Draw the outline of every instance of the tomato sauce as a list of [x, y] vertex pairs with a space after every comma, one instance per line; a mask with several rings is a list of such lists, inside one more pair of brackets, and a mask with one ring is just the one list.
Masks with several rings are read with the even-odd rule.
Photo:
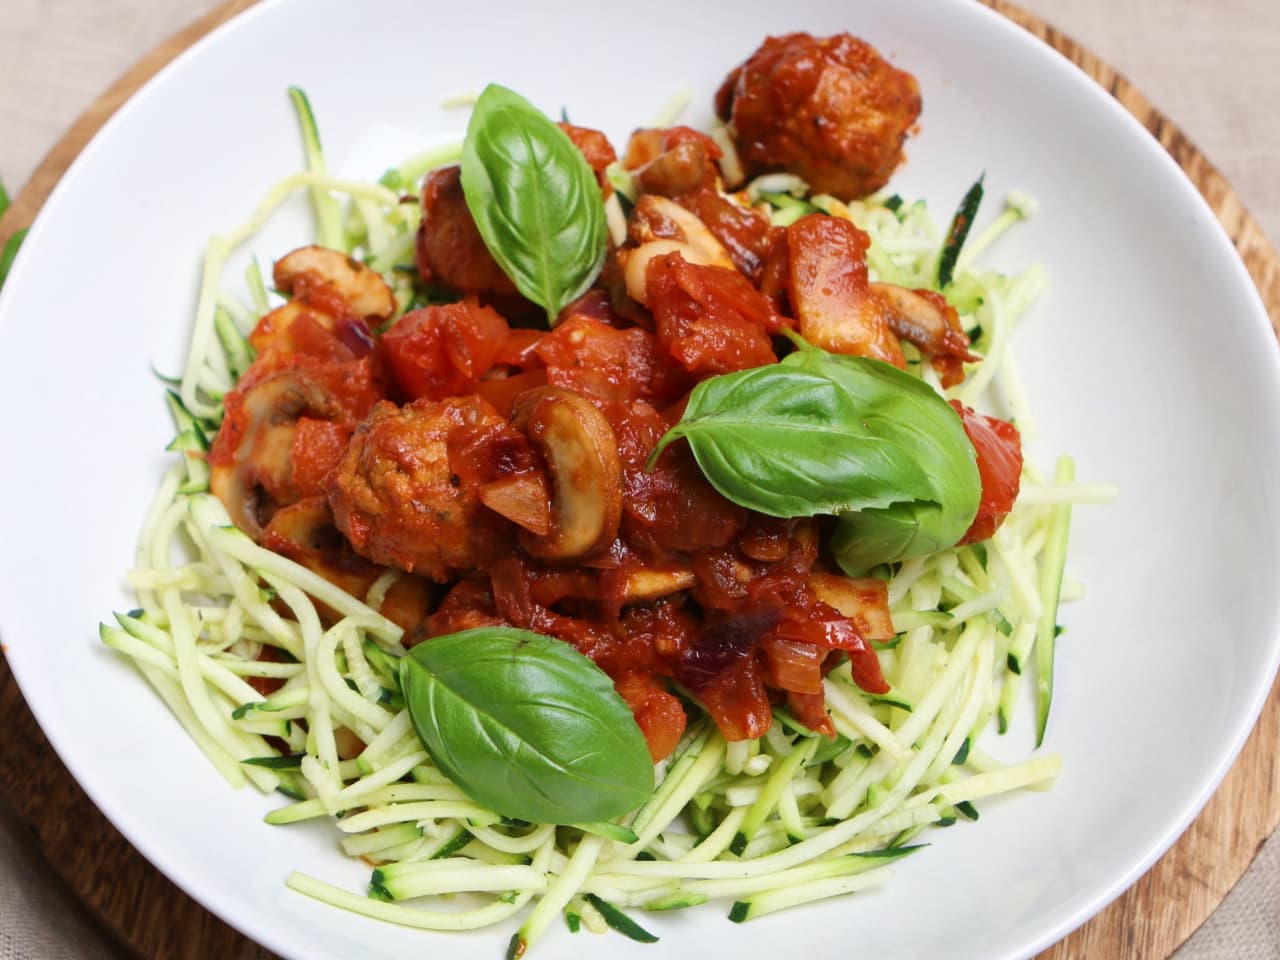
[[[377, 336], [383, 317], [364, 316], [336, 279], [303, 275], [288, 304], [264, 318], [251, 338], [260, 355], [226, 400], [226, 419], [210, 455], [215, 489], [245, 531], [356, 593], [389, 567], [405, 573], [389, 600], [410, 644], [473, 627], [507, 625], [537, 631], [570, 643], [606, 671], [635, 716], [655, 760], [670, 754], [686, 728], [686, 700], [696, 698], [731, 741], [763, 735], [779, 707], [816, 732], [835, 736], [823, 700], [823, 676], [846, 659], [859, 686], [875, 694], [887, 691], [872, 641], [893, 635], [884, 584], [844, 578], [822, 552], [819, 520], [764, 517], [728, 501], [706, 480], [687, 444], [676, 442], [650, 463], [661, 436], [679, 419], [691, 390], [706, 377], [773, 363], [792, 347], [783, 334], [792, 329], [825, 348], [903, 364], [898, 336], [868, 283], [865, 235], [849, 221], [813, 216], [773, 229], [766, 215], [723, 191], [714, 141], [688, 128], [638, 131], [624, 155], [641, 189], [679, 204], [613, 249], [594, 287], [563, 310], [552, 329], [530, 327], [530, 308], [484, 248], [463, 199], [456, 167], [434, 172], [426, 180], [417, 255], [420, 279], [454, 291], [458, 299], [407, 312]], [[955, 404], [977, 453], [983, 500], [966, 540], [990, 536], [1013, 505], [1022, 458], [1015, 428]], [[617, 155], [599, 132], [565, 125], [609, 195], [604, 169]], [[962, 376], [963, 344], [948, 348], [947, 377]], [[739, 79], [734, 110], [750, 113], [754, 95]], [[825, 51], [845, 63], [851, 52]], [[946, 304], [926, 299], [944, 317]]]

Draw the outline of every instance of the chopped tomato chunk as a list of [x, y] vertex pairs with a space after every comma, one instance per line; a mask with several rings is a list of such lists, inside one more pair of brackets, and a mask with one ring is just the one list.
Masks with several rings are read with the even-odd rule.
[[683, 706], [653, 674], [629, 673], [615, 679], [615, 686], [619, 694], [632, 710], [647, 742], [652, 759], [656, 762], [666, 758], [675, 748], [683, 734], [687, 721]]
[[535, 351], [546, 367], [547, 382], [573, 390], [593, 399], [623, 401], [644, 399], [662, 406], [671, 403], [692, 386], [692, 379], [660, 346], [654, 335], [640, 328], [617, 329], [589, 316], [579, 314], [571, 316], [542, 338]]
[[728, 268], [690, 264], [678, 252], [656, 257], [648, 264], [646, 283], [648, 303], [656, 321], [658, 342], [690, 372], [705, 376], [754, 367], [777, 361], [768, 335], [782, 324], [771, 303], [741, 274]]
[[976, 452], [982, 491], [978, 510], [972, 525], [959, 542], [963, 544], [984, 540], [993, 535], [1012, 508], [1020, 488], [1020, 479], [1023, 459], [1019, 432], [1012, 423], [980, 414], [952, 399], [951, 404], [960, 416], [966, 433]]
[[802, 217], [787, 228], [787, 247], [789, 251], [789, 299], [799, 322], [800, 333], [811, 343], [832, 352], [876, 358], [905, 369], [905, 362], [898, 339], [889, 328], [880, 306], [871, 293], [865, 256], [870, 242], [868, 235], [847, 220], [814, 214]]
[[[534, 369], [511, 375], [501, 375], [487, 377], [475, 385], [475, 392], [489, 402], [500, 413], [505, 416], [510, 416], [517, 397], [528, 390], [547, 385], [547, 373], [541, 369]], [[502, 371], [493, 371], [499, 375]]]
[[758, 738], [767, 732], [772, 723], [772, 709], [756, 658], [752, 656], [744, 658], [700, 691], [703, 703], [726, 739], [732, 741]]
[[343, 424], [303, 416], [298, 422], [291, 449], [294, 483], [301, 497], [321, 496], [325, 493], [324, 480], [341, 458], [351, 434], [351, 428]]
[[506, 321], [494, 310], [470, 298], [457, 303], [423, 308], [406, 314], [382, 336], [381, 343], [402, 399], [409, 401], [422, 398], [441, 399], [463, 393], [473, 386], [490, 367], [505, 344], [508, 331]]
[[597, 130], [562, 122], [557, 125], [564, 131], [582, 154], [595, 174], [605, 197], [609, 196], [614, 189], [604, 174], [604, 169], [617, 160], [617, 154], [605, 135]]

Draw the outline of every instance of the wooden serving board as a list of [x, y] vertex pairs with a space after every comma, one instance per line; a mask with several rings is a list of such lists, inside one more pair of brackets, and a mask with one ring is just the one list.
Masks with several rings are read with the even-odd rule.
[[[0, 800], [8, 800], [28, 825], [41, 852], [105, 928], [143, 959], [220, 957], [224, 960], [270, 960], [274, 956], [211, 915], [160, 874], [111, 826], [74, 781], [43, 736], [5, 664], [0, 657]], [[1278, 682], [1246, 747], [1215, 796], [1180, 840], [1145, 876], [1093, 920], [1041, 955], [1040, 960], [1168, 957], [1208, 917], [1244, 873], [1260, 847], [1280, 824], [1280, 686]], [[1047, 24], [1004, 0], [981, 0], [1069, 58], [1124, 105], [1171, 154], [1208, 201], [1238, 249], [1267, 306], [1272, 323], [1280, 334], [1280, 258], [1224, 179], [1181, 132], [1110, 66]], [[48, 155], [0, 222], [0, 247], [13, 232], [30, 223], [62, 174], [101, 125], [153, 74], [206, 33], [253, 4], [254, 0], [230, 0], [143, 58], [92, 105]]]

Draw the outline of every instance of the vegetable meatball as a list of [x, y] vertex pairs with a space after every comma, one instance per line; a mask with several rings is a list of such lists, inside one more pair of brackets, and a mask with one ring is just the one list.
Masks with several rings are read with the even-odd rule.
[[922, 106], [916, 78], [886, 62], [872, 46], [846, 33], [820, 40], [804, 32], [769, 38], [751, 57], [729, 74], [716, 96], [717, 113], [729, 126], [748, 177], [784, 169], [805, 179], [815, 193], [829, 193], [847, 201], [873, 193], [884, 185], [902, 158], [902, 145]]
[[521, 301], [519, 292], [488, 251], [467, 206], [460, 178], [460, 168], [456, 165], [435, 170], [425, 178], [422, 195], [423, 218], [417, 238], [416, 257], [419, 274], [424, 281], [438, 283], [460, 293], [476, 295], [486, 302], [504, 306]]
[[474, 396], [439, 401], [419, 400], [400, 409], [385, 401], [358, 427], [343, 457], [331, 477], [328, 495], [337, 525], [358, 553], [380, 564], [397, 567], [441, 582], [478, 566], [509, 540], [508, 524], [481, 504], [474, 486], [460, 482], [457, 446], [477, 431], [506, 423], [486, 401]]

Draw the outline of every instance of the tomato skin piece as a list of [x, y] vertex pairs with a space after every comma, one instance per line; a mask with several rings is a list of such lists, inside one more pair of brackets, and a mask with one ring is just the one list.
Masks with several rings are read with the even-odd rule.
[[293, 480], [300, 497], [323, 496], [326, 492], [324, 479], [341, 458], [351, 435], [351, 426], [303, 416], [299, 419], [290, 452], [293, 469]]
[[648, 673], [627, 673], [615, 679], [615, 689], [631, 709], [645, 737], [652, 758], [655, 763], [669, 756], [678, 744], [687, 723], [685, 712], [679, 700], [669, 692], [657, 677]]
[[762, 677], [757, 657], [752, 655], [743, 658], [699, 691], [699, 695], [723, 736], [729, 741], [755, 739], [765, 734], [772, 724], [772, 708]]
[[755, 367], [777, 361], [769, 335], [783, 326], [772, 304], [742, 274], [728, 268], [687, 263], [677, 251], [651, 260], [647, 267], [646, 284], [649, 306], [655, 319], [658, 341], [686, 370], [701, 377]]
[[525, 391], [547, 385], [546, 372], [540, 369], [534, 369], [509, 376], [488, 378], [475, 385], [474, 392], [492, 404], [497, 411], [505, 417], [510, 417], [516, 398]]
[[837, 734], [834, 724], [826, 710], [824, 694], [806, 694], [788, 690], [785, 698], [787, 707], [794, 718], [809, 729], [833, 740]]
[[888, 327], [880, 305], [871, 294], [866, 256], [870, 243], [870, 237], [848, 220], [810, 213], [786, 228], [789, 257], [789, 300], [798, 321], [800, 334], [812, 344], [834, 353], [876, 358], [905, 370], [906, 364], [898, 339]]
[[517, 367], [525, 371], [542, 363], [535, 352], [545, 332], [526, 328], [511, 328], [508, 332], [498, 353], [493, 360], [494, 365]]
[[982, 490], [977, 514], [969, 529], [961, 539], [959, 545], [985, 540], [993, 535], [1013, 507], [1019, 491], [1023, 458], [1019, 431], [1008, 421], [980, 414], [952, 399], [950, 403], [961, 418], [966, 434], [975, 449]]
[[665, 128], [646, 128], [637, 130], [632, 134], [623, 159], [623, 165], [627, 170], [635, 171], [651, 163], [661, 155], [689, 143], [698, 144], [709, 162], [721, 159], [722, 150], [707, 134], [684, 125]]
[[425, 307], [407, 314], [382, 336], [380, 343], [402, 399], [409, 401], [425, 398], [440, 400], [467, 392], [492, 365], [506, 343], [508, 331], [506, 321], [494, 309], [480, 305], [473, 297], [457, 303]]
[[581, 152], [594, 173], [601, 188], [603, 196], [607, 199], [613, 192], [613, 188], [605, 174], [606, 168], [618, 159], [616, 152], [604, 133], [595, 129], [577, 126], [566, 122], [560, 122], [556, 124], [564, 131], [574, 145]]
[[573, 390], [591, 399], [625, 402], [643, 399], [661, 407], [673, 402], [693, 386], [693, 379], [659, 346], [655, 336], [636, 326], [622, 331], [586, 314], [575, 314], [542, 337], [534, 352], [546, 366], [546, 379], [550, 384]]

